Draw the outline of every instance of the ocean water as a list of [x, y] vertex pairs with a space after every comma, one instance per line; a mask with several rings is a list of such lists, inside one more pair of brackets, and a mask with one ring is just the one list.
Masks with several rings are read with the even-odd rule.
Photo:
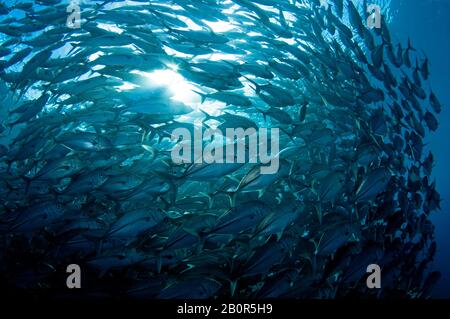
[[[82, 120], [83, 112], [74, 113], [73, 119], [80, 115], [80, 126], [67, 126], [62, 120], [61, 131], [67, 130], [69, 138], [61, 132], [57, 132], [57, 138], [49, 137], [50, 144], [70, 145], [73, 152], [82, 159], [82, 170], [75, 173], [68, 179], [43, 180], [44, 187], [49, 187], [52, 191], [47, 194], [33, 188], [37, 193], [36, 197], [30, 197], [28, 193], [30, 184], [34, 183], [32, 172], [40, 169], [49, 162], [44, 160], [34, 167], [35, 154], [38, 159], [49, 150], [43, 146], [43, 150], [16, 160], [11, 172], [9, 159], [21, 154], [13, 145], [9, 145], [16, 153], [12, 152], [2, 159], [2, 169], [9, 169], [4, 176], [11, 174], [15, 180], [2, 188], [2, 200], [8, 203], [1, 216], [6, 217], [1, 224], [3, 250], [1, 257], [7, 259], [6, 273], [12, 273], [11, 278], [0, 277], [2, 283], [7, 280], [10, 286], [29, 287], [35, 288], [37, 284], [50, 287], [56, 283], [58, 293], [58, 282], [63, 275], [56, 275], [70, 258], [72, 262], [79, 262], [90, 278], [89, 288], [99, 291], [99, 296], [108, 295], [107, 287], [113, 284], [119, 296], [128, 293], [153, 298], [194, 297], [201, 296], [205, 292], [210, 296], [229, 296], [236, 293], [241, 297], [268, 295], [286, 289], [285, 296], [311, 297], [311, 292], [303, 292], [300, 288], [307, 287], [316, 293], [314, 288], [317, 283], [324, 284], [314, 298], [331, 298], [337, 295], [350, 296], [366, 289], [364, 282], [360, 280], [354, 293], [347, 287], [341, 291], [326, 288], [325, 282], [335, 285], [334, 278], [344, 275], [348, 278], [365, 272], [365, 264], [359, 265], [357, 249], [361, 249], [362, 262], [376, 261], [382, 263], [377, 258], [384, 253], [380, 247], [384, 247], [383, 240], [378, 239], [377, 246], [372, 243], [377, 240], [376, 225], [373, 231], [361, 234], [361, 229], [353, 225], [355, 217], [363, 216], [360, 226], [364, 226], [364, 219], [371, 215], [366, 206], [355, 204], [356, 209], [347, 207], [345, 201], [339, 202], [341, 193], [350, 194], [352, 183], [361, 183], [360, 188], [370, 183], [366, 176], [347, 177], [348, 186], [344, 184], [343, 172], [346, 167], [340, 163], [337, 168], [338, 173], [319, 168], [313, 182], [309, 186], [301, 183], [307, 179], [297, 180], [295, 198], [286, 177], [292, 172], [293, 164], [288, 170], [284, 161], [280, 173], [276, 178], [262, 177], [254, 169], [241, 171], [239, 165], [224, 168], [228, 174], [222, 173], [223, 166], [209, 166], [203, 171], [189, 171], [189, 167], [180, 173], [177, 166], [167, 168], [165, 164], [152, 166], [154, 159], [168, 151], [166, 147], [171, 145], [167, 137], [160, 133], [159, 140], [147, 131], [142, 132], [139, 114], [145, 113], [138, 99], [131, 94], [125, 95], [135, 88], [127, 82], [113, 91], [109, 82], [99, 83], [114, 92], [105, 98], [102, 95], [102, 88], [89, 92], [100, 97], [94, 106], [81, 102], [82, 107], [88, 105], [87, 110], [100, 117], [99, 123], [89, 118]], [[385, 14], [393, 43], [401, 42], [404, 49], [409, 38], [419, 56], [426, 55], [430, 62], [430, 82], [424, 82], [425, 91], [432, 88], [443, 105], [443, 112], [437, 116], [440, 126], [436, 133], [426, 131], [426, 149], [434, 153], [435, 165], [432, 177], [436, 179], [437, 189], [442, 196], [441, 211], [434, 211], [430, 217], [434, 223], [437, 246], [436, 256], [425, 273], [435, 270], [441, 271], [442, 276], [433, 290], [433, 298], [450, 298], [450, 240], [447, 233], [450, 228], [450, 177], [448, 166], [450, 162], [450, 94], [449, 84], [450, 80], [450, 20], [450, 0], [405, 0], [373, 1], [382, 6], [382, 14]], [[228, 110], [237, 114], [247, 116], [245, 120], [237, 117], [223, 118], [227, 121], [248, 125], [248, 119], [266, 123], [266, 116], [261, 116], [260, 109], [251, 111], [234, 107], [233, 103], [214, 101], [213, 96], [203, 96], [202, 100], [197, 92], [206, 88], [206, 92], [218, 92], [237, 87], [236, 82], [229, 82], [225, 88], [218, 89], [214, 86], [221, 84], [219, 75], [215, 78], [208, 77], [209, 84], [200, 77], [194, 77], [187, 64], [201, 62], [214, 62], [218, 64], [198, 66], [207, 68], [205, 73], [219, 72], [238, 59], [235, 55], [221, 53], [208, 55], [198, 60], [191, 61], [187, 54], [177, 56], [178, 65], [165, 61], [157, 61], [157, 66], [144, 73], [148, 86], [144, 87], [144, 91], [136, 91], [145, 97], [151, 95], [147, 90], [155, 85], [162, 86], [174, 102], [170, 107], [163, 104], [163, 109], [156, 114], [149, 112], [150, 116], [144, 118], [144, 122], [163, 115], [172, 111], [172, 107], [182, 115], [174, 122], [172, 117], [166, 121], [171, 123], [196, 123], [202, 125], [202, 117], [223, 115], [223, 110], [232, 105]], [[389, 186], [384, 183], [387, 170], [381, 164], [386, 158], [378, 158], [366, 166], [359, 174], [381, 178], [381, 182], [374, 182], [374, 190], [368, 189], [366, 194], [360, 195], [361, 201], [370, 203], [379, 214], [383, 214], [381, 199]], [[89, 130], [89, 134], [107, 136], [120, 146], [109, 153], [98, 155], [93, 152], [91, 145], [84, 140], [80, 143], [76, 135], [84, 130]], [[330, 154], [334, 154], [329, 141], [334, 139], [334, 134], [327, 135], [330, 130], [319, 125], [317, 140], [323, 141], [324, 154], [318, 154], [317, 148], [312, 146], [310, 151], [321, 163]], [[49, 221], [43, 221], [38, 218], [26, 220], [22, 223], [14, 224], [17, 210], [20, 222], [24, 212], [34, 214], [26, 210], [29, 205], [38, 212], [42, 203], [54, 218]], [[109, 17], [122, 20], [119, 24], [109, 23], [105, 29], [117, 33], [117, 37], [126, 36], [129, 28], [131, 33], [140, 31], [132, 28], [135, 21], [112, 15]], [[177, 46], [179, 37], [190, 42], [172, 30], [165, 30], [163, 23], [161, 30], [152, 25], [156, 34], [166, 41], [168, 55], [176, 55], [170, 45]], [[242, 89], [234, 90], [241, 96], [249, 96], [254, 103], [260, 103], [257, 107], [263, 107], [256, 84], [250, 80], [246, 81], [241, 77], [241, 81], [245, 82]], [[113, 126], [99, 124], [102, 118], [94, 109], [99, 105], [103, 111], [113, 110], [121, 120]], [[334, 263], [341, 255], [348, 256], [355, 264], [348, 263], [344, 257], [343, 268], [336, 270], [337, 276], [321, 277], [320, 273], [333, 270]], [[323, 107], [321, 99], [315, 99], [313, 87], [307, 87], [308, 96], [317, 110], [317, 115], [325, 124], [326, 118], [321, 118], [320, 107]], [[89, 56], [89, 63], [95, 64], [97, 59], [105, 52], [117, 52], [130, 55], [126, 48], [106, 48], [103, 52]], [[91, 164], [102, 166], [110, 160], [122, 156], [129, 157], [122, 160], [120, 165], [111, 164], [103, 171], [88, 169]], [[217, 22], [210, 25], [218, 34], [226, 36], [231, 27], [229, 23]], [[10, 142], [22, 131], [16, 127], [12, 128], [7, 137], [7, 129], [3, 135], [2, 143]], [[299, 106], [303, 101], [296, 100], [294, 105], [288, 105], [290, 116], [294, 117], [301, 113]], [[116, 104], [117, 99], [122, 102], [122, 96], [132, 113], [117, 111]], [[322, 229], [322, 200], [327, 210], [323, 213], [328, 215], [330, 225]], [[282, 252], [291, 249], [299, 253], [300, 258], [289, 260]], [[194, 18], [202, 13], [193, 9], [194, 5], [189, 6], [188, 1], [179, 0], [180, 4], [192, 9], [189, 13]], [[67, 209], [71, 214], [66, 219], [58, 216], [61, 205], [67, 205]], [[299, 287], [299, 292], [289, 290], [289, 286], [283, 286], [286, 278]], [[34, 257], [46, 266], [36, 269], [29, 266]], [[277, 73], [282, 84], [291, 90], [290, 81], [282, 78], [287, 74]], [[265, 99], [266, 104], [279, 103], [288, 97], [278, 94], [276, 101]], [[31, 166], [32, 170], [15, 175], [23, 163]], [[16, 255], [10, 247], [18, 247], [25, 252], [24, 256]], [[63, 56], [71, 52], [69, 46], [56, 50]], [[87, 79], [92, 75], [84, 74], [74, 80], [75, 84]], [[221, 198], [222, 193], [234, 193], [230, 190], [236, 189], [237, 199], [232, 196]], [[300, 154], [298, 159], [288, 152], [288, 159], [294, 163], [303, 159]], [[41, 95], [31, 91], [25, 98], [36, 99]], [[259, 223], [247, 222], [246, 217], [251, 219], [266, 217]], [[327, 73], [324, 63], [316, 74], [319, 76]], [[240, 193], [241, 185], [245, 188], [249, 179], [250, 191]], [[17, 271], [10, 266], [15, 264], [15, 257], [21, 265]], [[210, 49], [207, 45], [203, 44], [189, 49]], [[259, 63], [265, 63], [268, 57], [264, 54], [259, 57]], [[51, 82], [52, 93], [62, 88]], [[67, 227], [70, 231], [59, 233], [60, 226]], [[316, 210], [319, 217], [309, 217], [310, 212]], [[419, 290], [413, 288], [408, 295], [418, 294]], [[225, 212], [237, 214], [229, 220]], [[315, 118], [308, 113], [306, 123]], [[50, 105], [46, 111], [55, 111], [54, 105]], [[15, 16], [11, 14], [10, 18], [23, 18], [23, 14]], [[238, 99], [237, 103], [246, 104], [247, 100]], [[218, 194], [219, 199], [215, 202], [210, 199]], [[85, 7], [86, 1], [79, 2], [84, 11]], [[219, 50], [227, 51], [231, 48], [222, 46]], [[6, 1], [7, 5], [12, 6], [16, 1]], [[193, 116], [186, 110], [190, 108], [195, 111]], [[317, 194], [320, 194], [319, 204], [315, 203]], [[75, 108], [66, 110], [68, 115], [74, 110], [79, 111]], [[286, 13], [287, 22], [292, 22], [291, 17]], [[224, 267], [222, 261], [233, 261]], [[165, 5], [171, 1], [155, 1]], [[134, 80], [138, 74], [132, 73], [130, 78]], [[20, 67], [13, 66], [13, 71], [20, 71]], [[116, 5], [111, 5], [105, 11], [114, 9]], [[76, 33], [77, 29], [67, 32], [69, 39], [71, 32]], [[321, 52], [324, 59], [328, 58], [326, 52]], [[287, 39], [286, 44], [293, 45], [293, 41]], [[27, 121], [34, 125], [35, 117]], [[159, 174], [152, 175], [152, 169], [157, 170]], [[354, 1], [357, 5], [362, 6], [362, 1]], [[202, 227], [200, 232], [196, 227], [198, 223]], [[159, 128], [160, 123], [156, 122], [154, 128]], [[262, 222], [275, 224], [269, 227]], [[42, 1], [44, 6], [52, 1]], [[2, 35], [2, 41], [6, 40], [8, 36]], [[90, 234], [83, 238], [83, 231]], [[92, 279], [98, 276], [98, 284]], [[122, 127], [127, 128], [115, 135]], [[84, 37], [79, 46], [83, 48]], [[104, 57], [103, 62], [112, 62]], [[113, 94], [117, 94], [116, 100], [112, 99]], [[344, 22], [349, 23], [348, 18], [344, 17]], [[381, 165], [378, 170], [373, 168], [377, 165]], [[298, 269], [303, 271], [299, 278]], [[264, 47], [270, 53], [271, 47]], [[372, 119], [377, 118], [375, 110]], [[95, 43], [91, 42], [87, 46], [91, 45], [95, 47]], [[138, 65], [144, 69], [148, 65]], [[306, 168], [312, 163], [304, 163]], [[416, 238], [408, 238], [412, 243]], [[271, 206], [270, 214], [266, 209]], [[270, 0], [260, 2], [273, 3]], [[189, 27], [196, 24], [191, 21]], [[137, 39], [143, 34], [137, 33]], [[212, 42], [222, 40], [214, 38]], [[133, 52], [135, 58], [139, 52]], [[131, 74], [119, 74], [125, 77]], [[50, 256], [47, 260], [41, 256]], [[100, 139], [99, 144], [106, 142]], [[100, 22], [101, 28], [106, 26]], [[89, 97], [81, 95], [81, 99]], [[396, 230], [400, 233], [400, 225]], [[297, 245], [302, 248], [293, 249]], [[50, 126], [53, 119], [49, 118]], [[124, 123], [131, 124], [128, 128]], [[300, 207], [301, 214], [296, 210]], [[53, 242], [49, 239], [54, 235]], [[245, 60], [245, 54], [240, 59]], [[369, 161], [372, 155], [369, 151]], [[393, 233], [388, 236], [398, 236]], [[361, 247], [355, 248], [361, 242]], [[346, 271], [346, 266], [352, 269]], [[200, 287], [200, 292], [194, 289]], [[266, 10], [272, 12], [277, 9]], [[277, 221], [277, 214], [281, 215]], [[123, 224], [129, 222], [125, 228]], [[269, 235], [265, 239], [266, 231]], [[75, 256], [80, 259], [74, 261]], [[284, 264], [278, 260], [285, 260]], [[318, 263], [321, 268], [316, 269]], [[345, 223], [350, 224], [349, 229]], [[307, 204], [303, 205], [303, 199]], [[230, 73], [224, 72], [231, 77]]]
[[[408, 35], [417, 47], [422, 49], [430, 59], [432, 76], [431, 81], [432, 85], [442, 100], [443, 105], [450, 105], [450, 1], [446, 0], [393, 0], [391, 6], [393, 17], [391, 24], [396, 36], [403, 41], [407, 41]], [[438, 187], [442, 197], [442, 211], [434, 213], [432, 219], [436, 227], [436, 233], [438, 248], [434, 266], [441, 271], [442, 277], [434, 291], [434, 297], [439, 298], [450, 298], [450, 237], [449, 233], [450, 225], [450, 172], [449, 168], [450, 160], [450, 109], [445, 107], [440, 117], [440, 127], [436, 133], [428, 136], [428, 147], [435, 154], [436, 162], [434, 173]]]

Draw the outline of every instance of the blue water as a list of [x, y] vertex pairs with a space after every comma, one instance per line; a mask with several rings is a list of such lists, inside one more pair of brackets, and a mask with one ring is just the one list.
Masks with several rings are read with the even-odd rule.
[[438, 96], [443, 106], [443, 111], [439, 116], [440, 127], [438, 131], [427, 136], [428, 147], [434, 153], [436, 164], [434, 171], [437, 185], [442, 197], [441, 211], [433, 214], [432, 219], [436, 227], [436, 235], [438, 246], [437, 254], [433, 266], [442, 272], [441, 280], [435, 288], [434, 298], [450, 298], [450, 237], [449, 233], [450, 227], [450, 174], [449, 170], [450, 160], [450, 0], [393, 0], [391, 5], [392, 15], [391, 27], [394, 39], [399, 40], [405, 44], [409, 35], [415, 47], [424, 51], [430, 60], [431, 84], [433, 89]]

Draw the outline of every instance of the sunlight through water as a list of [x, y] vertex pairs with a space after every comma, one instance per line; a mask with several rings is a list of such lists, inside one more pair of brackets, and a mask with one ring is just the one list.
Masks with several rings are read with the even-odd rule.
[[156, 84], [165, 86], [173, 95], [172, 99], [181, 102], [188, 104], [198, 103], [200, 101], [200, 97], [194, 92], [193, 92], [196, 88], [186, 80], [183, 76], [176, 72], [176, 66], [172, 66], [174, 67], [164, 70], [157, 70], [153, 72], [149, 73], [145, 73], [145, 75], [149, 80], [151, 84]]

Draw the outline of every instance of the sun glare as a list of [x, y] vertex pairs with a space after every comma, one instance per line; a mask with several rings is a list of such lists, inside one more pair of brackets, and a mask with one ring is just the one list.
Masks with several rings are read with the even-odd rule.
[[176, 72], [177, 68], [174, 64], [170, 69], [163, 70], [159, 70], [149, 73], [144, 73], [151, 83], [150, 84], [162, 85], [168, 88], [173, 95], [172, 99], [188, 104], [197, 103], [200, 101], [200, 97], [193, 90], [197, 89], [191, 84], [187, 81], [180, 74]]

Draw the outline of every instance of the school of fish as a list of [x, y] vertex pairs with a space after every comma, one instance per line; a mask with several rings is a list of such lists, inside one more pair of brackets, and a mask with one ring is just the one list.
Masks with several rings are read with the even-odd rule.
[[[160, 298], [330, 298], [360, 296], [374, 297], [427, 298], [440, 275], [429, 266], [437, 249], [429, 214], [440, 208], [440, 196], [431, 177], [434, 155], [424, 150], [427, 132], [436, 131], [442, 106], [429, 85], [429, 60], [410, 43], [395, 43], [383, 15], [380, 28], [367, 28], [366, 1], [330, 0], [327, 10], [319, 0], [186, 0], [80, 1], [80, 28], [68, 28], [68, 1], [54, 0], [0, 2], [0, 285], [12, 290], [24, 289], [26, 294], [70, 297], [75, 293], [65, 287], [66, 265], [79, 264], [83, 272], [83, 297]], [[280, 128], [280, 168], [276, 174], [261, 175], [260, 164], [243, 163], [175, 164], [171, 158], [171, 132], [178, 127], [193, 131], [197, 126], [227, 128]], [[196, 103], [173, 98], [176, 92], [163, 85], [149, 84], [148, 74], [168, 70], [182, 77], [199, 99]], [[366, 266], [377, 263], [383, 271], [382, 289], [367, 289]], [[214, 31], [214, 23], [230, 26], [226, 31]]]

